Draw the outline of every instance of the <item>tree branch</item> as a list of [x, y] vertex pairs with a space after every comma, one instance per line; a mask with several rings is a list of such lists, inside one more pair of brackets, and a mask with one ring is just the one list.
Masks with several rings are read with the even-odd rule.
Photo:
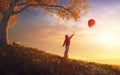
[[12, 1], [8, 0], [7, 1], [7, 2], [10, 8], [10, 2]]
[[27, 4], [27, 2], [24, 2], [17, 4], [17, 6], [21, 6]]
[[54, 7], [61, 8], [65, 10], [70, 12], [71, 13], [73, 12], [69, 10], [62, 6], [58, 5], [54, 5], [42, 4], [31, 4], [31, 6], [41, 6]]
[[29, 7], [40, 6], [55, 7], [60, 8], [61, 8], [65, 10], [71, 12], [69, 13], [73, 14], [73, 12], [69, 10], [62, 6], [58, 5], [54, 5], [42, 4], [29, 4], [25, 6], [19, 10], [14, 12], [13, 15], [16, 15], [20, 13]]
[[21, 10], [14, 11], [12, 15], [16, 15], [20, 13], [29, 7], [31, 5], [26, 5], [26, 6], [20, 9]]
[[0, 14], [4, 15], [4, 11], [3, 13], [0, 9]]
[[11, 0], [10, 3], [10, 8], [13, 7], [15, 7], [20, 0]]

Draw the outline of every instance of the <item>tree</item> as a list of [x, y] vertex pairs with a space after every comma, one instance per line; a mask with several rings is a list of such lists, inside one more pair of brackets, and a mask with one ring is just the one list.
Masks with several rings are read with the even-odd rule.
[[80, 17], [81, 19], [81, 16], [87, 13], [87, 9], [89, 8], [88, 1], [89, 0], [0, 0], [0, 45], [4, 45], [8, 44], [8, 28], [12, 26], [10, 25], [16, 24], [17, 18], [16, 16], [20, 14], [22, 12], [27, 9], [36, 9], [41, 10], [41, 8], [44, 13], [44, 11], [46, 12], [47, 10], [47, 13], [51, 12], [64, 19], [68, 20], [72, 18], [77, 21]]

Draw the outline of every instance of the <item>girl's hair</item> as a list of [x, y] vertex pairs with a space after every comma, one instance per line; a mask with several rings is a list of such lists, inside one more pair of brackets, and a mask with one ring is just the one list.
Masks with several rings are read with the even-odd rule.
[[67, 34], [65, 36], [66, 38], [69, 37]]

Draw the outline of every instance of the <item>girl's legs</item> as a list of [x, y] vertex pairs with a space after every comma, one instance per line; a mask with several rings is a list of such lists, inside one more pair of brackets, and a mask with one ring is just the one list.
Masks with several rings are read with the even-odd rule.
[[68, 56], [69, 46], [67, 46], [65, 47], [64, 58], [68, 58]]

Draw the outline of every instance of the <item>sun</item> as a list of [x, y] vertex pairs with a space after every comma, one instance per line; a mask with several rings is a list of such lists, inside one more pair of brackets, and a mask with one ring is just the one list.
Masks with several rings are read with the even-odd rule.
[[103, 44], [109, 45], [110, 46], [114, 46], [119, 44], [119, 42], [120, 42], [118, 37], [116, 33], [109, 31], [103, 31], [99, 33], [98, 33], [97, 37], [100, 43], [101, 42]]

